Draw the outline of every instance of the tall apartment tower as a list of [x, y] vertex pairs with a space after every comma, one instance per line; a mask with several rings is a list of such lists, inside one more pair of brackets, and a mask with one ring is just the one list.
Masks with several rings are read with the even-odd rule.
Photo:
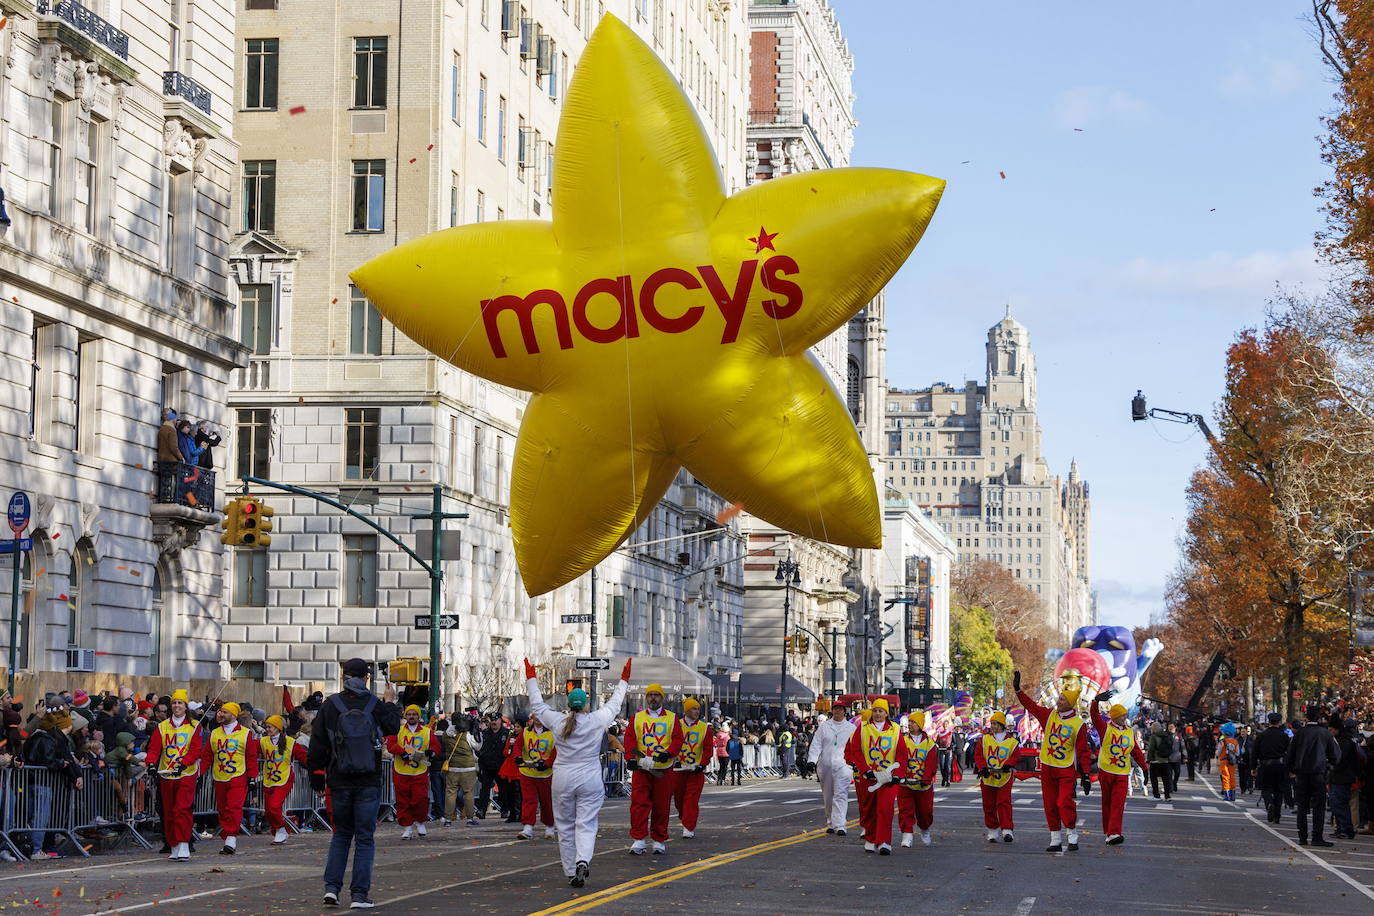
[[[0, 84], [0, 349], [6, 354], [0, 376], [0, 499], [19, 489], [30, 495], [32, 550], [22, 554], [17, 641], [9, 647], [9, 626], [0, 627], [0, 666], [14, 648], [17, 673], [34, 675], [37, 689], [95, 687], [98, 673], [182, 679], [219, 677], [221, 546], [205, 528], [218, 523], [220, 498], [211, 469], [157, 462], [160, 413], [167, 406], [194, 420], [224, 423], [227, 377], [241, 358], [228, 274], [229, 196], [237, 163], [232, 133], [232, 65], [220, 52], [233, 41], [235, 7], [224, 0], [187, 3], [177, 0], [39, 0], [5, 5]], [[0, 606], [10, 613], [10, 556], [4, 556]]]
[[[740, 554], [738, 524], [716, 525], [723, 502], [684, 473], [630, 544], [600, 565], [594, 607], [591, 575], [533, 600], [521, 586], [508, 524], [509, 477], [526, 395], [457, 370], [398, 333], [348, 281], [348, 271], [401, 242], [453, 225], [510, 219], [548, 219], [558, 205], [551, 183], [561, 102], [587, 40], [604, 14], [615, 14], [642, 36], [679, 78], [715, 147], [729, 192], [744, 186], [748, 30], [742, 5], [722, 0], [392, 0], [320, 10], [286, 0], [252, 0], [238, 27], [236, 85], [242, 152], [235, 204], [234, 260], [245, 343], [253, 352], [232, 393], [237, 422], [236, 471], [338, 494], [407, 539], [417, 532], [408, 515], [425, 510], [439, 484], [449, 511], [466, 511], [457, 558], [445, 561], [444, 612], [460, 615], [460, 627], [443, 635], [445, 691], [474, 699], [519, 689], [515, 672], [522, 654], [563, 671], [591, 649], [587, 624], [561, 622], [564, 615], [595, 613], [600, 627], [598, 654], [652, 655], [674, 660], [685, 686], [710, 687], [703, 675], [739, 669], [742, 593], [739, 564], [713, 564]], [[339, 658], [428, 654], [428, 635], [411, 624], [429, 608], [428, 579], [406, 556], [351, 519], [310, 501], [267, 494], [277, 513], [276, 539], [269, 551], [240, 551], [233, 557], [225, 656], [256, 676], [294, 681], [334, 676]]]
[[1002, 564], [1043, 600], [1048, 623], [1066, 636], [1092, 619], [1087, 559], [1090, 516], [1087, 485], [1073, 465], [1067, 485], [1051, 473], [1042, 452], [1042, 431], [1037, 414], [1036, 363], [1027, 329], [1012, 317], [1008, 307], [1006, 316], [988, 331], [985, 382], [967, 381], [958, 389], [941, 382], [920, 390], [889, 389], [887, 397], [887, 485], [927, 511], [954, 541], [960, 557], [987, 558]]

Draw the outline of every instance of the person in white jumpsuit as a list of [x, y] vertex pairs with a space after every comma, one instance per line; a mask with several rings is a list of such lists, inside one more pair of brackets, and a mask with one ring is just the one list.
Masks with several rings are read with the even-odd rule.
[[848, 710], [842, 703], [832, 704], [831, 718], [821, 723], [813, 736], [807, 761], [817, 766], [818, 779], [822, 788], [823, 810], [827, 818], [827, 831], [844, 837], [853, 773], [851, 768], [844, 758], [844, 750], [856, 726], [846, 718]]
[[562, 865], [572, 887], [583, 887], [589, 875], [589, 865], [593, 856], [600, 812], [605, 796], [600, 752], [605, 733], [625, 701], [631, 668], [628, 660], [609, 700], [596, 710], [586, 712], [587, 696], [579, 688], [569, 693], [569, 712], [556, 711], [545, 703], [541, 695], [534, 667], [526, 658], [525, 665], [530, 711], [554, 733], [557, 751], [552, 774], [552, 798]]

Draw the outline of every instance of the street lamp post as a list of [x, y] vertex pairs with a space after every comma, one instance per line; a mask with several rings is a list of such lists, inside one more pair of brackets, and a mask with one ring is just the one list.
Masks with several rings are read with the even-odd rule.
[[787, 633], [788, 635], [790, 608], [790, 589], [792, 585], [800, 583], [800, 563], [792, 560], [789, 552], [788, 556], [778, 562], [775, 574], [775, 581], [784, 585], [783, 624], [783, 638], [780, 673], [779, 708], [779, 722], [785, 721], [785, 703], [788, 655]]

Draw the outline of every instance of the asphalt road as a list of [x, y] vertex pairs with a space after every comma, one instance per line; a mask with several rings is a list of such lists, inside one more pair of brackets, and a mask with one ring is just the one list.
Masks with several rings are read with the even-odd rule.
[[[509, 826], [491, 821], [478, 828], [434, 827], [424, 842], [401, 842], [395, 824], [381, 828], [372, 896], [386, 914], [614, 914], [981, 913], [1032, 916], [1051, 914], [1374, 914], [1374, 837], [1342, 842], [1318, 856], [1293, 844], [1291, 816], [1275, 833], [1251, 797], [1233, 805], [1221, 800], [1209, 785], [1184, 783], [1170, 806], [1135, 796], [1128, 803], [1125, 846], [1104, 847], [1096, 794], [1080, 805], [1085, 832], [1079, 852], [1048, 855], [1037, 782], [1020, 783], [1016, 789], [1017, 843], [993, 846], [986, 842], [977, 790], [967, 784], [938, 790], [933, 846], [894, 850], [892, 858], [865, 854], [854, 830], [846, 839], [824, 834], [816, 783], [794, 779], [707, 790], [695, 840], [672, 839], [667, 857], [626, 855], [628, 806], [623, 799], [608, 799], [589, 887], [575, 892], [561, 875], [555, 840], [516, 841]], [[214, 840], [188, 865], [175, 865], [158, 856], [130, 853], [0, 866], [0, 910], [55, 914], [156, 912], [195, 916], [339, 913], [322, 905], [320, 876], [327, 833], [296, 836], [285, 848], [269, 848], [266, 837], [247, 838], [234, 858], [214, 855]]]

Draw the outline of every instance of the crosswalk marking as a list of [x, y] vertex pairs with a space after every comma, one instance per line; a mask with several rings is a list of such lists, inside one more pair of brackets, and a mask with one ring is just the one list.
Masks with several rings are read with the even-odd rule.
[[1203, 812], [1214, 813], [1221, 813], [1217, 807], [1204, 805], [1201, 809]]
[[808, 804], [813, 802], [815, 800], [808, 798], [801, 798], [799, 799], [792, 799], [781, 802], [781, 804], [787, 805]]
[[1174, 810], [1174, 805], [1170, 803], [1157, 803], [1154, 807], [1158, 810]]

